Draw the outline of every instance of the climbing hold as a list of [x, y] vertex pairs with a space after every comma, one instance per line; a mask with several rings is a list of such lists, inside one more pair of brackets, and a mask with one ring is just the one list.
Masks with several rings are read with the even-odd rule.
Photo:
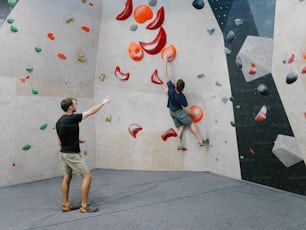
[[190, 117], [193, 121], [193, 122], [197, 123], [197, 122], [201, 121], [204, 116], [204, 112], [200, 106], [196, 105], [193, 105], [190, 107], [191, 109], [195, 114], [196, 115], [191, 115], [190, 113]]
[[131, 31], [136, 31], [138, 27], [136, 24], [131, 24], [133, 25], [129, 25], [131, 26], [129, 27]]
[[264, 104], [256, 116], [255, 119], [257, 122], [261, 122], [266, 119], [267, 112], [267, 108]]
[[14, 21], [14, 19], [10, 18], [8, 18], [7, 21], [7, 23], [12, 24]]
[[115, 71], [115, 73], [114, 73], [116, 77], [117, 77], [121, 80], [128, 80], [130, 76], [130, 73], [125, 73], [121, 72], [120, 67], [118, 66], [116, 66]]
[[129, 133], [135, 138], [136, 138], [137, 133], [143, 129], [140, 125], [136, 124], [132, 123], [134, 124], [130, 124], [128, 128]]
[[222, 86], [222, 84], [218, 81], [216, 81], [215, 84], [217, 86]]
[[301, 72], [302, 74], [306, 74], [306, 65], [302, 70]]
[[48, 124], [46, 122], [44, 125], [43, 123], [40, 127], [40, 130], [45, 130], [47, 128]]
[[135, 21], [141, 24], [149, 20], [153, 17], [153, 12], [150, 6], [149, 6], [145, 4], [139, 4], [134, 10], [134, 17]]
[[94, 3], [93, 2], [89, 2], [89, 6], [94, 6]]
[[204, 6], [205, 5], [203, 0], [194, 0], [192, 3], [193, 7], [197, 9], [202, 9]]
[[293, 83], [297, 80], [298, 76], [299, 75], [295, 72], [291, 71], [292, 72], [289, 72], [286, 79], [286, 83], [289, 84]]
[[86, 59], [85, 55], [81, 54], [79, 55], [78, 56], [78, 61], [80, 62], [84, 62]]
[[175, 59], [176, 55], [176, 49], [174, 45], [170, 45], [170, 46], [163, 48], [161, 52], [162, 59], [168, 61], [166, 62], [171, 62]]
[[22, 150], [26, 151], [30, 149], [31, 149], [31, 145], [28, 144], [24, 146], [23, 145]]
[[161, 135], [162, 140], [165, 141], [170, 137], [176, 137], [177, 135], [176, 131], [172, 128], [169, 128], [166, 132]]
[[105, 118], [106, 123], [107, 122], [111, 122], [111, 115], [107, 115]]
[[257, 74], [256, 73], [256, 65], [253, 63], [250, 64], [250, 69], [248, 73], [251, 75]]
[[133, 60], [138, 61], [142, 60], [144, 55], [143, 49], [142, 49], [140, 45], [134, 42], [132, 42], [129, 44], [128, 51], [129, 55]]
[[249, 149], [250, 154], [254, 155], [255, 153], [254, 149], [252, 148]]
[[226, 55], [230, 55], [232, 51], [228, 48], [226, 47], [225, 46], [224, 52]]
[[145, 27], [150, 30], [154, 30], [158, 28], [163, 24], [164, 20], [164, 7], [162, 6], [157, 12], [155, 19]]
[[33, 71], [33, 67], [27, 67], [26, 70], [28, 72], [32, 72]]
[[241, 69], [242, 67], [242, 62], [240, 57], [238, 56], [236, 56], [235, 62], [237, 66], [237, 67]]
[[67, 58], [63, 53], [59, 53], [57, 54], [58, 58], [59, 58], [63, 60], [67, 60]]
[[160, 29], [156, 37], [150, 42], [139, 42], [140, 45], [146, 53], [153, 55], [159, 53], [164, 47], [166, 45], [167, 39], [166, 33], [163, 27], [160, 27]]
[[38, 93], [38, 90], [33, 88], [32, 90], [32, 94], [35, 95], [39, 94]]
[[303, 55], [302, 55], [304, 60], [306, 60], [306, 50], [304, 50]]
[[231, 126], [235, 127], [235, 122], [232, 121], [230, 122]]
[[157, 4], [157, 0], [149, 0], [148, 4], [152, 7], [153, 7]]
[[37, 47], [34, 48], [37, 53], [39, 53], [43, 50], [41, 48]]
[[227, 43], [231, 43], [234, 39], [235, 37], [235, 33], [233, 31], [229, 31], [226, 37], [226, 39]]
[[106, 76], [104, 73], [101, 73], [98, 78], [102, 81], [104, 81], [104, 80]]
[[289, 58], [287, 63], [290, 64], [294, 62], [295, 60], [295, 55], [293, 54], [291, 54], [290, 58]]
[[116, 20], [126, 20], [131, 14], [133, 10], [133, 7], [132, 0], [127, 0], [125, 6], [125, 8], [116, 16]]
[[85, 156], [89, 155], [87, 154], [89, 153], [85, 150], [81, 153]]
[[224, 104], [227, 103], [228, 99], [227, 97], [224, 97], [221, 99]]
[[10, 7], [14, 7], [16, 5], [17, 1], [18, 0], [8, 0], [8, 3]]
[[68, 24], [72, 22], [73, 20], [74, 22], [74, 18], [70, 18], [66, 19], [66, 21], [67, 25]]
[[238, 26], [239, 26], [243, 24], [243, 20], [242, 19], [236, 18], [234, 21], [237, 27]]
[[214, 33], [215, 29], [216, 28], [208, 28], [207, 31], [209, 35], [212, 35]]
[[10, 28], [11, 32], [15, 32], [13, 33], [18, 32], [18, 29], [14, 26], [12, 24]]
[[159, 78], [158, 73], [158, 69], [155, 69], [152, 75], [151, 76], [151, 82], [155, 84], [163, 84], [164, 82]]
[[85, 4], [87, 1], [88, 0], [81, 0], [81, 2]]
[[90, 28], [86, 26], [81, 26], [81, 29], [86, 32], [90, 32]]
[[259, 93], [261, 93], [263, 95], [268, 95], [268, 87], [266, 85], [262, 84], [258, 85], [257, 89]]
[[55, 35], [52, 33], [48, 33], [47, 35], [50, 40], [55, 40]]
[[31, 75], [26, 75], [25, 77], [21, 78], [20, 77], [20, 82], [25, 83], [28, 78], [29, 80], [30, 76]]
[[198, 79], [205, 77], [205, 74], [203, 73], [199, 73], [195, 76], [197, 76], [197, 78], [200, 78]]

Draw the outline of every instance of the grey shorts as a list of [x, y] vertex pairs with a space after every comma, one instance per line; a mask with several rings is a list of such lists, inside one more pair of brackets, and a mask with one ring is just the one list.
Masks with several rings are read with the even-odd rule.
[[187, 114], [184, 110], [180, 109], [174, 112], [170, 110], [170, 114], [173, 120], [176, 127], [177, 128], [178, 128], [183, 125], [186, 126], [190, 126], [192, 123], [193, 122], [189, 115], [190, 114]]
[[79, 153], [59, 153], [61, 154], [61, 158], [64, 164], [64, 169], [66, 174], [72, 174], [73, 171], [81, 175], [82, 175], [89, 172], [89, 169], [86, 163]]

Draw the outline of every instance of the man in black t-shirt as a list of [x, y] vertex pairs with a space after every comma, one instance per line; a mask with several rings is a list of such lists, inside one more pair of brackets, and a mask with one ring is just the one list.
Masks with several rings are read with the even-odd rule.
[[[58, 137], [58, 143], [60, 146], [60, 150], [61, 158], [64, 164], [65, 172], [62, 184], [63, 212], [68, 212], [80, 208], [81, 213], [95, 212], [99, 209], [88, 203], [88, 196], [91, 183], [92, 179], [92, 176], [86, 163], [82, 158], [80, 153], [79, 138], [79, 123], [83, 120], [92, 115], [96, 113], [106, 104], [110, 102], [109, 96], [107, 97], [101, 102], [82, 113], [76, 113], [77, 107], [77, 100], [74, 98], [66, 98], [61, 101], [61, 107], [64, 113], [56, 122], [56, 130]], [[83, 180], [81, 190], [81, 206], [77, 207], [70, 203], [69, 198], [69, 189], [73, 171], [83, 176]]]

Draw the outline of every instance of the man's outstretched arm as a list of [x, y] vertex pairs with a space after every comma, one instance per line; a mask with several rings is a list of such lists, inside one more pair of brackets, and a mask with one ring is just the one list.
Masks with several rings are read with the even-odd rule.
[[88, 111], [83, 112], [82, 120], [83, 120], [92, 115], [96, 113], [106, 104], [110, 102], [110, 99], [108, 95], [107, 97], [103, 99], [103, 101], [87, 110]]
[[169, 62], [165, 61], [164, 74], [165, 82], [167, 83], [169, 81], [168, 72], [168, 63]]

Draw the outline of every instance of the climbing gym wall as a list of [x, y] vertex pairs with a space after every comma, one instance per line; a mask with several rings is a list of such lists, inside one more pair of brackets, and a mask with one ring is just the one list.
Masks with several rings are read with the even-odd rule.
[[[222, 30], [226, 48], [231, 51], [227, 58], [235, 117], [234, 127], [236, 128], [242, 179], [300, 194], [305, 194], [305, 146], [304, 142], [305, 134], [305, 106], [304, 98], [305, 90], [303, 80], [305, 60], [304, 55], [304, 35], [301, 23], [304, 18], [303, 13], [306, 5], [304, 1], [287, 0], [275, 1], [228, 1], [208, 0]], [[298, 16], [295, 19], [288, 16], [293, 14]]]
[[[105, 107], [104, 114], [96, 117], [96, 141], [97, 167], [102, 168], [145, 170], [179, 170], [208, 171], [240, 179], [240, 171], [235, 129], [231, 124], [234, 120], [230, 86], [222, 33], [212, 10], [207, 2], [203, 5], [184, 0], [164, 1], [121, 0], [114, 4], [110, 1], [104, 0], [102, 4], [102, 15], [96, 75], [101, 77], [95, 79], [95, 98], [97, 102], [107, 95], [111, 95], [112, 103]], [[209, 147], [200, 147], [191, 132], [187, 130], [184, 135], [184, 141], [187, 151], [177, 151], [177, 140], [173, 132], [164, 140], [163, 136], [170, 130], [176, 130], [167, 108], [167, 90], [164, 83], [164, 58], [169, 58], [168, 70], [170, 79], [175, 81], [182, 77], [186, 84], [184, 91], [188, 99], [190, 105], [199, 105], [204, 111], [204, 118], [197, 123], [203, 138], [209, 137], [210, 141]]]
[[[94, 103], [94, 84], [97, 49], [101, 16], [101, 1], [93, 3], [71, 0], [62, 1], [58, 0], [50, 1], [28, 0], [18, 2], [0, 28], [0, 48], [1, 52], [0, 61], [1, 65], [0, 74], [0, 99], [1, 123], [2, 131], [0, 135], [2, 150], [0, 160], [0, 166], [1, 170], [0, 181], [1, 186], [36, 180], [58, 176], [63, 174], [62, 166], [59, 157], [59, 147], [57, 143], [55, 128], [55, 122], [62, 114], [59, 102], [65, 97], [77, 97], [80, 111], [87, 109]], [[82, 153], [91, 168], [95, 168], [95, 124], [94, 119], [90, 119], [81, 125]]]

